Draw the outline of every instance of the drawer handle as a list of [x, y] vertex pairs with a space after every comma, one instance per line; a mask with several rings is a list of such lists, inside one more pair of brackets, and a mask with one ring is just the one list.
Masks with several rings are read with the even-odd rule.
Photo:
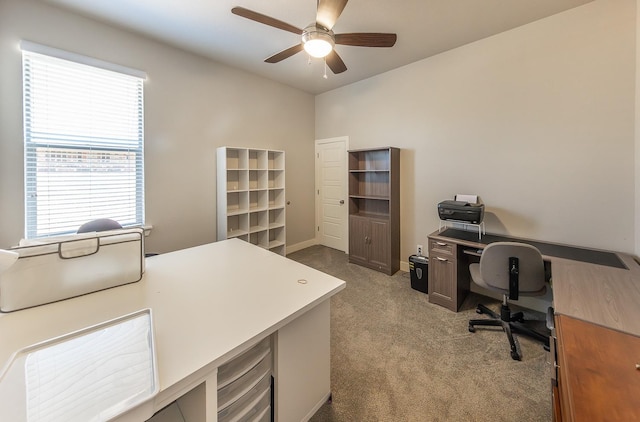
[[437, 260], [444, 262], [448, 261], [448, 259], [439, 257], [436, 257]]
[[448, 244], [446, 243], [437, 241], [436, 244], [440, 246], [448, 246]]

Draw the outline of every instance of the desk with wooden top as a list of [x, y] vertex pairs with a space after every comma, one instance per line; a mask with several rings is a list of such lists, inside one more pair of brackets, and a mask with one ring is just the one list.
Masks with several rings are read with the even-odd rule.
[[477, 252], [490, 243], [498, 241], [518, 241], [538, 247], [551, 268], [555, 328], [552, 332], [552, 384], [554, 411], [554, 420], [573, 421], [623, 421], [640, 420], [640, 371], [634, 366], [640, 363], [640, 264], [629, 254], [591, 249], [525, 239], [487, 234], [478, 239], [478, 234], [455, 229], [447, 229], [429, 234], [429, 301], [456, 312], [470, 289], [469, 263], [479, 259]]

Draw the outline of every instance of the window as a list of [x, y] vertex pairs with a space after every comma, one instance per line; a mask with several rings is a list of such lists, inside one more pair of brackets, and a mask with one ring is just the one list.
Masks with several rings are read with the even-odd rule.
[[117, 66], [38, 45], [23, 42], [23, 84], [25, 163], [25, 238], [34, 238], [74, 233], [81, 224], [97, 218], [112, 218], [124, 226], [144, 225], [144, 176], [143, 77], [136, 71], [113, 71]]

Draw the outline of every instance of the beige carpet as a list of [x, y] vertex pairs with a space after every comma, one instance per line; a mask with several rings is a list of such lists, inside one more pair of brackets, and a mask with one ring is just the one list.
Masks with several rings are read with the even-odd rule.
[[[391, 277], [347, 262], [349, 257], [342, 252], [321, 246], [314, 246], [288, 255], [292, 259], [345, 280], [347, 287], [331, 299], [331, 378], [333, 402], [322, 406], [310, 421], [316, 422], [337, 421], [551, 421], [550, 373], [542, 345], [520, 336], [523, 357], [521, 362], [512, 360], [507, 339], [503, 332], [495, 329], [478, 329], [476, 333], [468, 333], [467, 320], [478, 317], [474, 306], [480, 301], [497, 311], [500, 302], [474, 294], [469, 295], [458, 314], [428, 303], [428, 296], [411, 288], [408, 273], [399, 272]], [[526, 313], [526, 317], [543, 318], [539, 313]]]

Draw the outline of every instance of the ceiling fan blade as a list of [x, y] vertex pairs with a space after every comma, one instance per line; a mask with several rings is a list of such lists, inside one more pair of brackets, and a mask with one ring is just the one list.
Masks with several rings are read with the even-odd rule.
[[341, 14], [346, 5], [348, 0], [318, 0], [316, 23], [329, 30], [331, 30], [335, 24], [338, 18]]
[[284, 22], [257, 12], [246, 9], [242, 7], [235, 7], [231, 9], [232, 13], [245, 18], [270, 26], [290, 32], [301, 35], [303, 31], [299, 28]]
[[265, 62], [270, 63], [277, 63], [303, 50], [303, 44], [298, 44], [282, 51], [266, 59], [265, 58]]
[[325, 58], [327, 64], [334, 74], [338, 74], [343, 72], [347, 70], [347, 68], [345, 64], [338, 54], [333, 49]]
[[398, 35], [389, 33], [344, 33], [344, 34], [335, 34], [335, 43], [337, 44], [354, 46], [371, 47], [390, 47], [394, 46]]

